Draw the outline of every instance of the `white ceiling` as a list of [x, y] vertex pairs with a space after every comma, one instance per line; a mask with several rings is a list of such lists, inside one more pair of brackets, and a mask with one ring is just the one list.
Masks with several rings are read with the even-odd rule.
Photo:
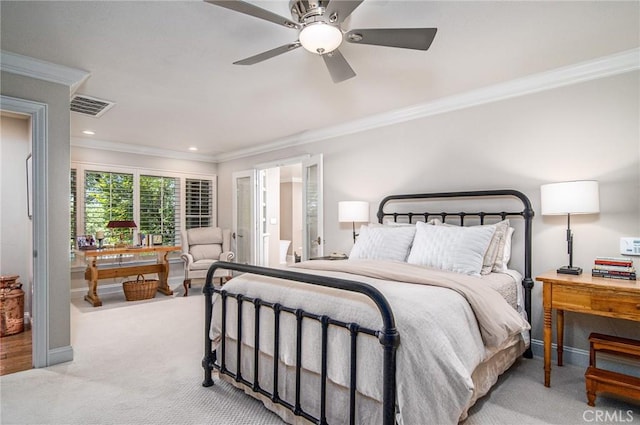
[[[199, 1], [124, 2], [120, 1], [46, 2], [1, 1], [1, 50], [23, 55], [90, 72], [90, 77], [76, 92], [116, 102], [116, 106], [97, 119], [71, 113], [71, 134], [75, 144], [124, 143], [146, 148], [172, 150], [184, 155], [192, 145], [199, 149], [194, 158], [215, 158], [303, 133], [426, 102], [634, 48], [640, 46], [640, 1], [427, 1], [365, 0], [349, 19], [347, 28], [438, 27], [438, 33], [428, 52], [344, 43], [340, 49], [358, 76], [334, 85], [321, 58], [300, 48], [250, 67], [231, 63], [298, 39], [296, 31]], [[287, 0], [253, 2], [285, 17], [290, 17]], [[86, 129], [94, 130], [91, 140], [81, 132]]]

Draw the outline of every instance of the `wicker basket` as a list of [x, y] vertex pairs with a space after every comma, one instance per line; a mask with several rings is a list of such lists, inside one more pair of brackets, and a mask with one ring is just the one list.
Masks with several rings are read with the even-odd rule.
[[157, 290], [159, 281], [156, 279], [145, 279], [143, 275], [140, 273], [135, 281], [123, 281], [123, 288], [125, 295], [126, 301], [136, 301], [154, 298]]

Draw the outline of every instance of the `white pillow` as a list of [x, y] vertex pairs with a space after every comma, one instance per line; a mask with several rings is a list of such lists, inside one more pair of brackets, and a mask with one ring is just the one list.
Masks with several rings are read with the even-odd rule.
[[416, 230], [416, 226], [362, 226], [358, 237], [355, 244], [350, 253], [349, 260], [367, 259], [405, 261], [409, 252]]
[[[502, 259], [504, 255], [505, 241], [506, 236], [509, 225], [509, 220], [506, 219], [496, 223], [488, 225], [481, 225], [484, 226], [488, 226], [494, 228], [494, 233], [492, 237], [483, 259], [483, 263], [481, 271], [481, 275], [485, 275], [497, 270], [493, 270], [498, 268], [502, 271]], [[434, 225], [454, 226], [438, 220]], [[495, 264], [499, 261], [498, 265]]]
[[418, 222], [416, 228], [416, 233], [407, 262], [420, 265], [472, 275], [480, 275], [483, 263], [483, 259], [495, 230], [495, 226], [477, 226], [471, 227], [449, 226], [433, 226]]
[[498, 255], [492, 269], [493, 272], [506, 272], [508, 269], [508, 264], [510, 260], [511, 255], [511, 251], [512, 239], [515, 229], [512, 227], [508, 227], [504, 237], [501, 239], [499, 247]]
[[492, 225], [490, 225], [495, 227], [495, 231], [484, 257], [482, 270], [480, 274], [485, 275], [491, 273], [496, 266], [496, 262], [503, 257], [503, 253], [505, 240], [509, 226], [509, 220], [506, 219]]

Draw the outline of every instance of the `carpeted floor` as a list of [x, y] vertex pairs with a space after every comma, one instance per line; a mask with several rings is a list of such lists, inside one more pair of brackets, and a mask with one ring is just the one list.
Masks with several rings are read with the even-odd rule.
[[[282, 424], [279, 418], [263, 408], [261, 404], [228, 385], [217, 381], [213, 387], [202, 388], [203, 324], [204, 303], [199, 288], [194, 288], [191, 296], [185, 298], [179, 293], [173, 297], [158, 296], [153, 301], [125, 302], [116, 297], [106, 300], [104, 308], [92, 308], [75, 301], [71, 306], [74, 361], [44, 369], [34, 369], [0, 377], [0, 424]], [[640, 423], [640, 405], [598, 396], [596, 408], [591, 408], [585, 403], [583, 369], [570, 366], [552, 369], [552, 388], [542, 386], [543, 374], [541, 359], [522, 359], [502, 377], [496, 387], [473, 407], [464, 425], [493, 424], [537, 424]]]

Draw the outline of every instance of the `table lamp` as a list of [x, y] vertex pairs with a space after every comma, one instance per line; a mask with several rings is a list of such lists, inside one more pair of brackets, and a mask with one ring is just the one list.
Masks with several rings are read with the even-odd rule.
[[103, 241], [105, 237], [104, 231], [100, 230], [99, 229], [96, 233], [96, 238], [98, 242], [98, 249], [102, 249], [103, 247]]
[[365, 201], [340, 201], [338, 204], [338, 222], [351, 222], [353, 229], [353, 239], [355, 244], [358, 235], [355, 230], [355, 222], [369, 222], [369, 203]]
[[[137, 228], [136, 223], [132, 220], [112, 220], [107, 223], [107, 228], [114, 229], [132, 229]], [[120, 243], [115, 246], [122, 247], [127, 245], [123, 241], [123, 235], [120, 231]]]
[[570, 220], [571, 214], [593, 214], [599, 212], [599, 190], [597, 181], [571, 181], [541, 185], [541, 209], [542, 215], [567, 215], [567, 230], [566, 234], [569, 258], [569, 265], [561, 267], [556, 271], [559, 273], [577, 275], [582, 274], [582, 268], [573, 266], [573, 235], [570, 228]]

